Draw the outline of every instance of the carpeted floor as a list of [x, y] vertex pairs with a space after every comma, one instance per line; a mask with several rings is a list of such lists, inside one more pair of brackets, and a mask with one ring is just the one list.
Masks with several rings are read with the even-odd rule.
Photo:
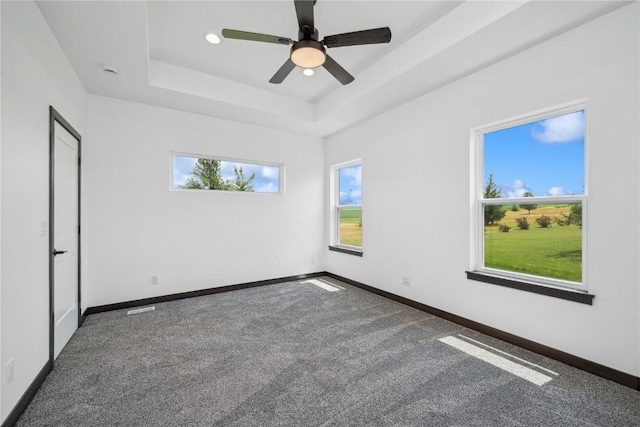
[[[90, 315], [55, 362], [55, 367], [19, 421], [17, 426], [581, 426], [640, 426], [640, 393], [387, 299], [323, 277], [341, 287], [334, 293], [309, 283], [291, 282], [159, 304], [154, 311], [128, 316], [126, 310]], [[487, 352], [499, 364], [505, 360], [550, 378], [544, 385], [537, 385], [439, 340], [449, 336]]]

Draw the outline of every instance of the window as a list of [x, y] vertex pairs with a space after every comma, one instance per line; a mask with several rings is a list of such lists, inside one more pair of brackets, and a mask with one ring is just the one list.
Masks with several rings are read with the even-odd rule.
[[585, 262], [586, 242], [586, 210], [587, 196], [585, 180], [586, 105], [580, 103], [478, 129], [473, 132], [477, 166], [474, 188], [475, 200], [473, 215], [475, 219], [474, 272], [517, 281], [521, 284], [527, 284], [586, 292]]
[[362, 243], [361, 170], [361, 162], [357, 160], [332, 167], [332, 201], [331, 205], [332, 213], [332, 232], [330, 249], [361, 255]]
[[259, 163], [194, 155], [172, 153], [172, 190], [209, 190], [266, 193], [283, 193], [283, 166], [278, 164]]

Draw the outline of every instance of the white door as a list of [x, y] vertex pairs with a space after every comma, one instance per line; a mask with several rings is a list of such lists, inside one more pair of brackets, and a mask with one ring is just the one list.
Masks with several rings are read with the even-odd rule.
[[78, 327], [78, 302], [79, 262], [78, 250], [79, 222], [78, 208], [79, 198], [79, 163], [79, 141], [56, 121], [54, 130], [53, 201], [54, 205], [53, 214], [53, 289], [54, 352], [54, 360], [60, 353]]

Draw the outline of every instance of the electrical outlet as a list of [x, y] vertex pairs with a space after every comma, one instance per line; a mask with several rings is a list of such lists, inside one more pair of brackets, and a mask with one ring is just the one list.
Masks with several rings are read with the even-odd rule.
[[5, 373], [6, 377], [6, 385], [8, 385], [13, 381], [14, 377], [14, 361], [15, 360], [11, 359], [6, 363]]
[[151, 277], [151, 284], [154, 285], [158, 285], [159, 283], [159, 275], [157, 274], [153, 274]]
[[40, 236], [46, 236], [48, 233], [48, 222], [45, 220], [41, 220], [40, 223]]
[[406, 286], [410, 286], [411, 282], [410, 278], [408, 277], [404, 277], [403, 275], [402, 280], [402, 285]]

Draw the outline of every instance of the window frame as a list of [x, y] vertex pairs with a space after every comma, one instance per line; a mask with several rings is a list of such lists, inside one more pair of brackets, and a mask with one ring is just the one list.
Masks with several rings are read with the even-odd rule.
[[[169, 183], [170, 191], [183, 192], [197, 192], [220, 193], [238, 193], [260, 195], [285, 195], [285, 163], [280, 163], [250, 160], [215, 156], [174, 151], [170, 151], [170, 179]], [[261, 166], [278, 167], [279, 171], [279, 191], [275, 192], [245, 191], [240, 191], [222, 190], [179, 188], [174, 187], [174, 157], [186, 157], [196, 159], [202, 159], [217, 160], [222, 162], [237, 163], [241, 163], [247, 165], [254, 165]]]
[[[470, 261], [471, 271], [467, 272], [468, 278], [562, 298], [576, 300], [572, 297], [561, 296], [562, 292], [588, 294], [587, 260], [588, 256], [588, 119], [588, 104], [586, 98], [577, 101], [519, 116], [471, 129], [470, 135], [472, 167], [471, 180], [471, 221], [472, 239]], [[485, 184], [484, 167], [484, 135], [493, 132], [577, 112], [584, 111], [584, 193], [579, 195], [544, 196], [484, 199]], [[582, 203], [582, 266], [582, 282], [577, 282], [486, 267], [484, 263], [484, 207], [488, 205], [523, 204], [529, 203], [542, 204]], [[513, 282], [517, 286], [508, 286], [508, 282]], [[590, 304], [593, 296], [589, 294], [591, 298], [585, 303]]]
[[362, 216], [362, 194], [360, 204], [354, 204], [344, 205], [340, 203], [340, 170], [359, 165], [362, 174], [362, 159], [355, 159], [353, 160], [333, 165], [330, 169], [330, 186], [331, 190], [330, 203], [330, 231], [331, 229], [329, 249], [334, 251], [341, 252], [358, 256], [362, 256], [363, 252], [363, 246], [357, 246], [340, 243], [340, 210], [359, 208]]

